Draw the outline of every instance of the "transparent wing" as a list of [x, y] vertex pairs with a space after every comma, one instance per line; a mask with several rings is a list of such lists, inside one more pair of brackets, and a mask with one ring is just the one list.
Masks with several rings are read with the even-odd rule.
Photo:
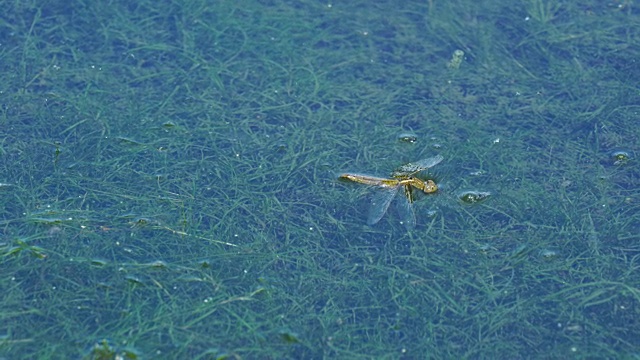
[[415, 227], [416, 223], [416, 219], [414, 209], [411, 201], [409, 196], [402, 196], [397, 202], [397, 206], [399, 215], [402, 222], [407, 230], [411, 230]]
[[425, 170], [434, 166], [440, 163], [444, 158], [440, 155], [436, 155], [436, 156], [411, 163], [406, 164], [399, 167], [392, 172], [392, 176], [396, 177], [401, 176], [409, 175]]
[[380, 220], [384, 215], [387, 211], [391, 202], [397, 193], [400, 187], [387, 187], [383, 188], [377, 189], [377, 191], [372, 197], [367, 221], [368, 225], [373, 225], [380, 221]]

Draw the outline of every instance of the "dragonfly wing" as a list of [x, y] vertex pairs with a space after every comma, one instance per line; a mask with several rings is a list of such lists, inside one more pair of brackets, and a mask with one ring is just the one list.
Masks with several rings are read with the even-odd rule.
[[431, 168], [440, 163], [444, 159], [442, 155], [436, 155], [436, 156], [411, 163], [406, 164], [399, 167], [392, 172], [392, 176], [396, 177], [411, 174]]
[[415, 227], [416, 223], [416, 219], [414, 210], [413, 206], [411, 202], [407, 196], [401, 196], [401, 199], [398, 199], [397, 203], [398, 211], [401, 220], [405, 226], [407, 230], [411, 230]]
[[367, 220], [368, 225], [373, 225], [380, 221], [380, 220], [384, 215], [387, 211], [391, 202], [395, 196], [398, 191], [399, 187], [390, 187], [386, 188], [382, 188], [372, 196], [371, 201], [371, 205], [369, 210], [368, 221]]
[[427, 169], [433, 167], [441, 162], [444, 158], [442, 155], [436, 155], [436, 156], [426, 159], [421, 160], [414, 163], [414, 165], [418, 168], [423, 169]]

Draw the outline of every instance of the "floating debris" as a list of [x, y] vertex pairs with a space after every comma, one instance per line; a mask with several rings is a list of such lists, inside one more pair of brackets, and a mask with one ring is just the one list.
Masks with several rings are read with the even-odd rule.
[[97, 267], [103, 267], [108, 265], [108, 261], [102, 259], [96, 258], [90, 260], [90, 264]]
[[145, 282], [143, 280], [136, 276], [132, 275], [126, 275], [124, 278], [125, 280], [131, 284], [139, 286], [144, 286], [145, 284]]
[[616, 151], [611, 154], [611, 157], [613, 161], [613, 164], [617, 166], [622, 165], [623, 165], [629, 162], [631, 158], [631, 156], [629, 152], [623, 151], [619, 150], [621, 151]]
[[484, 201], [490, 197], [491, 193], [490, 192], [472, 191], [462, 191], [458, 196], [461, 201], [468, 204], [473, 204], [478, 203]]
[[543, 249], [545, 250], [541, 250], [540, 255], [543, 259], [548, 260], [552, 260], [556, 259], [559, 255], [557, 251], [548, 249]]
[[167, 263], [161, 260], [157, 260], [143, 265], [147, 266], [146, 267], [157, 269], [165, 269], [168, 267]]
[[419, 137], [415, 134], [411, 133], [402, 133], [398, 135], [398, 141], [408, 143], [413, 143], [417, 142], [418, 138]]
[[447, 67], [450, 69], [459, 69], [459, 68], [461, 64], [464, 59], [464, 55], [465, 55], [464, 51], [458, 49], [453, 52], [451, 60], [447, 63]]

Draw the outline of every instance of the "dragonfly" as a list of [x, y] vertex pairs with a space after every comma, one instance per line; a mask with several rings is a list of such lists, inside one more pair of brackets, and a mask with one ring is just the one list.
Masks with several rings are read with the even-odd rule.
[[339, 175], [339, 179], [367, 185], [375, 187], [377, 191], [372, 198], [367, 221], [368, 225], [373, 225], [379, 222], [387, 211], [392, 201], [401, 190], [404, 195], [399, 203], [399, 210], [402, 222], [408, 230], [414, 229], [416, 223], [416, 219], [412, 204], [415, 199], [414, 188], [427, 194], [435, 193], [438, 189], [437, 184], [432, 180], [423, 180], [417, 177], [416, 174], [431, 168], [440, 163], [443, 159], [442, 155], [438, 155], [433, 157], [410, 163], [401, 166], [392, 171], [389, 178], [376, 177], [367, 175], [347, 173]]

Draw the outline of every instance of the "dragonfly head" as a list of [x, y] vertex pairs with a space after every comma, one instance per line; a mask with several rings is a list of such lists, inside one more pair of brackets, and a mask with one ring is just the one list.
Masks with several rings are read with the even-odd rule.
[[436, 192], [438, 190], [438, 186], [436, 184], [433, 180], [428, 180], [424, 182], [424, 187], [422, 190], [427, 194]]

